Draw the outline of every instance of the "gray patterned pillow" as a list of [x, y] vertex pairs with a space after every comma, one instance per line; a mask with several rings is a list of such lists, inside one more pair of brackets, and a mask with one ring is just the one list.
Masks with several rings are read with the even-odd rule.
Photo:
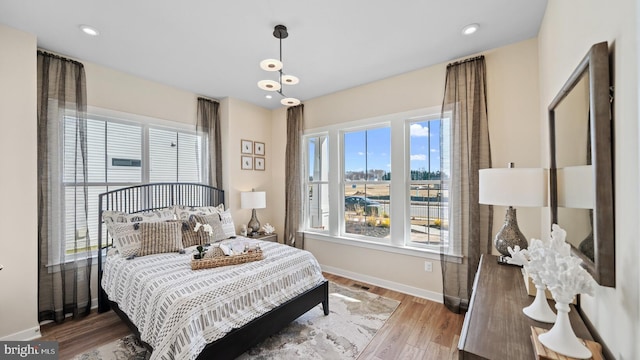
[[221, 213], [220, 214], [220, 219], [222, 226], [222, 228], [227, 238], [234, 236], [236, 236], [235, 227], [233, 220], [233, 219], [229, 210], [227, 210]]
[[141, 235], [137, 224], [129, 223], [112, 223], [107, 225], [108, 230], [112, 237], [114, 246], [122, 256], [127, 257], [139, 255]]
[[181, 222], [182, 226], [182, 241], [184, 248], [196, 245], [203, 245], [209, 243], [209, 237], [202, 228], [197, 232], [193, 230], [196, 224], [196, 221], [192, 219], [188, 220], [175, 220]]
[[220, 213], [224, 211], [224, 204], [220, 204], [217, 206], [212, 206], [192, 207], [181, 205], [177, 205], [173, 208], [178, 220], [189, 220], [192, 215], [203, 215], [216, 214]]
[[130, 223], [153, 222], [165, 221], [174, 219], [175, 215], [174, 214], [173, 208], [163, 208], [161, 209], [151, 210], [143, 212], [133, 213], [131, 214], [118, 211], [104, 211], [102, 215], [103, 219], [107, 225], [114, 223]]
[[139, 224], [141, 235], [139, 256], [142, 256], [154, 254], [176, 252], [183, 250], [182, 237], [182, 226], [181, 222], [173, 221], [167, 222], [143, 222]]
[[216, 242], [224, 240], [228, 238], [224, 231], [221, 223], [219, 214], [211, 214], [209, 215], [193, 215], [190, 221], [192, 221], [195, 227], [196, 222], [203, 224], [209, 224], [212, 228], [213, 232], [211, 236], [206, 233], [203, 228], [200, 228], [198, 232], [201, 232], [204, 236], [203, 235], [204, 244]]

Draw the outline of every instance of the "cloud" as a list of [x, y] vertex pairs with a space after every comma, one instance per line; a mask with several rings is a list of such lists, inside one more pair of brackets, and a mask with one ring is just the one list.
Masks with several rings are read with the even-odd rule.
[[358, 152], [358, 155], [362, 156], [366, 154], [363, 152]]
[[429, 130], [428, 128], [416, 123], [415, 123], [410, 126], [410, 136], [415, 137], [425, 137], [429, 136]]
[[439, 150], [434, 148], [434, 149], [429, 150], [433, 153], [435, 153], [439, 152]]
[[427, 159], [427, 155], [425, 154], [414, 154], [410, 156], [410, 160], [413, 161], [424, 161]]

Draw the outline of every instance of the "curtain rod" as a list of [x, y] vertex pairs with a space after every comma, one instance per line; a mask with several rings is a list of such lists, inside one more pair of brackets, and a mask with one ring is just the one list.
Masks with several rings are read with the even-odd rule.
[[447, 67], [448, 68], [452, 66], [459, 65], [465, 63], [482, 59], [484, 59], [484, 55], [480, 55], [475, 57], [462, 60], [451, 63], [448, 64]]
[[81, 62], [74, 60], [55, 54], [40, 50], [37, 50], [37, 53], [41, 55], [46, 56], [64, 61], [72, 63], [78, 65], [83, 66], [83, 64]]

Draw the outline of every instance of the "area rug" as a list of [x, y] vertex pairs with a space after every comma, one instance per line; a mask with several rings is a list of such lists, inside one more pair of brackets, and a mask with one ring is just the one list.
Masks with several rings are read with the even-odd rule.
[[[321, 304], [301, 316], [278, 333], [266, 339], [243, 354], [237, 359], [355, 359], [363, 350], [399, 305], [399, 301], [393, 300], [358, 289], [341, 286], [330, 282], [329, 289], [330, 315], [324, 316]], [[74, 360], [123, 360], [144, 359], [149, 356], [134, 336], [130, 335], [77, 356]]]

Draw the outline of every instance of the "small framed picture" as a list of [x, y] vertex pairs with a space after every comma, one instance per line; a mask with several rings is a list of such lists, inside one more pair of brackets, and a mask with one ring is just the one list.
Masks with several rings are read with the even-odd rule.
[[254, 166], [255, 170], [259, 170], [264, 171], [265, 169], [265, 158], [263, 157], [254, 157], [254, 162], [255, 162]]
[[249, 140], [241, 140], [241, 153], [244, 154], [253, 154], [253, 141]]
[[265, 154], [265, 143], [256, 141], [255, 143], [254, 141], [254, 154], [256, 155], [260, 155], [264, 156]]
[[253, 160], [252, 156], [241, 156], [241, 169], [244, 170], [253, 170]]

